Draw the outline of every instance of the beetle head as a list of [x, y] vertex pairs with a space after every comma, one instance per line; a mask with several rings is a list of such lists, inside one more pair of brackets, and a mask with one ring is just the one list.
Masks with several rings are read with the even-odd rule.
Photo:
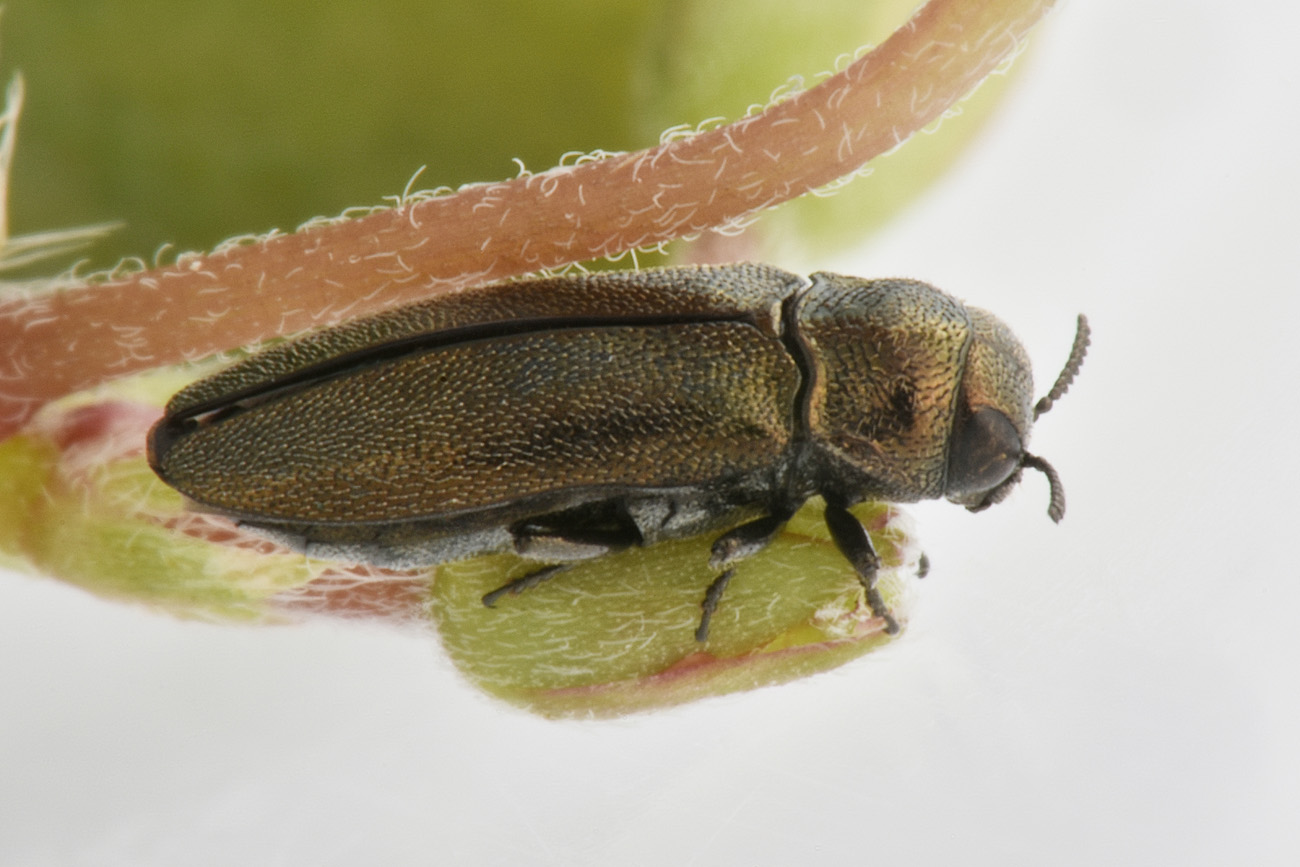
[[946, 498], [977, 512], [1003, 500], [1018, 483], [1025, 467], [1043, 471], [1050, 484], [1049, 516], [1058, 523], [1064, 515], [1065, 500], [1060, 478], [1048, 462], [1025, 451], [1032, 423], [1065, 393], [1081, 366], [1090, 339], [1086, 317], [1079, 315], [1075, 340], [1068, 361], [1049, 393], [1032, 406], [1032, 370], [1025, 350], [1008, 327], [986, 311], [970, 307], [974, 336], [963, 374], [958, 407], [950, 440], [945, 489]]

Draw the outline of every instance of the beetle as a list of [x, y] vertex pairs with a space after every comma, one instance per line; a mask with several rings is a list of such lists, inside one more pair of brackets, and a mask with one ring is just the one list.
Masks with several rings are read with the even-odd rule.
[[944, 497], [975, 512], [1003, 500], [1028, 467], [1047, 475], [1052, 520], [1064, 513], [1064, 491], [1053, 467], [1025, 450], [1032, 422], [1066, 391], [1082, 364], [1090, 333], [1082, 315], [1068, 361], [1049, 394], [1033, 406], [1030, 361], [1014, 334], [995, 317], [920, 281], [897, 279], [868, 280], [822, 272], [805, 278], [762, 264], [736, 264], [545, 277], [492, 284], [365, 318], [266, 349], [177, 393], [148, 435], [148, 461], [159, 477], [202, 508], [226, 515], [311, 556], [407, 569], [507, 550], [538, 563], [540, 568], [484, 596], [486, 606], [548, 580], [574, 562], [661, 540], [718, 532], [708, 563], [717, 576], [704, 593], [696, 639], [704, 641], [736, 562], [764, 547], [808, 498], [819, 494], [832, 540], [858, 574], [867, 604], [891, 634], [900, 628], [875, 586], [880, 559], [850, 506], [868, 499], [907, 502]]

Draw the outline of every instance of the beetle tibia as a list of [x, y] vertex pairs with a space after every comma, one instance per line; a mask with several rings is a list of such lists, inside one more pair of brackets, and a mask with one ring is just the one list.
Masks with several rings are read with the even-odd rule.
[[880, 560], [863, 525], [842, 505], [828, 500], [824, 514], [825, 520], [837, 548], [853, 566], [863, 587], [866, 601], [874, 616], [883, 620], [886, 632], [892, 635], [901, 631], [898, 623], [886, 605], [876, 585]]

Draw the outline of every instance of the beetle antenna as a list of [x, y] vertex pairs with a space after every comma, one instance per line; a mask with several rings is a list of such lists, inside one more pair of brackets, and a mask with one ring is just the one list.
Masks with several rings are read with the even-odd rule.
[[1039, 457], [1025, 453], [1021, 462], [1021, 466], [1038, 470], [1044, 473], [1049, 481], [1050, 497], [1048, 512], [1049, 516], [1056, 524], [1062, 520], [1065, 510], [1065, 496], [1060, 478], [1054, 468], [1045, 460]]
[[1080, 369], [1090, 342], [1090, 329], [1085, 315], [1079, 314], [1077, 321], [1077, 331], [1070, 354], [1064, 367], [1050, 391], [1038, 401], [1034, 408], [1034, 420], [1049, 410], [1057, 400], [1066, 393]]

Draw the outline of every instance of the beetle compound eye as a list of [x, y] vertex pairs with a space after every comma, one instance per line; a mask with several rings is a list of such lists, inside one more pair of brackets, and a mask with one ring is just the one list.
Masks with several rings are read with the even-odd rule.
[[1000, 411], [988, 408], [981, 408], [966, 416], [955, 428], [950, 446], [946, 488], [946, 496], [955, 499], [961, 499], [993, 489], [1010, 477], [1021, 464], [1022, 447], [1019, 435], [1009, 419]]

